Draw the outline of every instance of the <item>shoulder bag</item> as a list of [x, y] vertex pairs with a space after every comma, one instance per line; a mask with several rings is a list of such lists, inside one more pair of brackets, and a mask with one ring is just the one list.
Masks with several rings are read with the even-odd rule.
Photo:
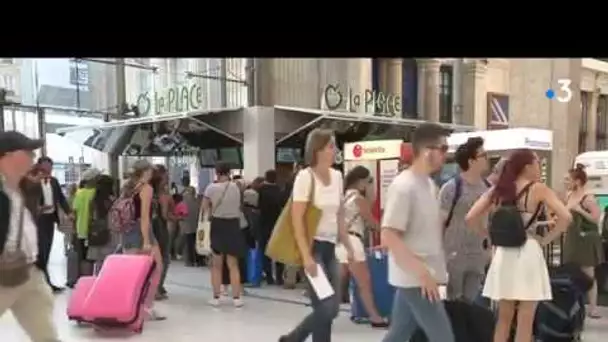
[[[302, 265], [302, 257], [296, 243], [293, 224], [292, 213], [293, 193], [283, 209], [276, 223], [265, 251], [266, 255], [275, 261], [290, 265], [298, 266]], [[308, 169], [309, 170], [300, 172], [310, 172], [311, 181], [307, 207], [304, 216], [304, 223], [306, 231], [306, 237], [311, 244], [317, 231], [318, 224], [322, 213], [320, 209], [315, 206], [314, 202], [315, 184], [316, 180], [312, 170]]]
[[229, 186], [231, 185], [229, 181], [222, 193], [222, 194], [217, 203], [212, 209], [210, 214], [206, 216], [204, 215], [202, 203], [199, 212], [199, 220], [196, 232], [196, 243], [195, 248], [197, 254], [203, 256], [207, 256], [211, 254], [211, 237], [210, 233], [211, 231], [210, 220], [213, 215], [221, 204], [225, 196]]
[[[3, 254], [0, 257], [0, 287], [12, 288], [20, 286], [26, 283], [30, 278], [30, 272], [32, 264], [28, 262], [28, 259], [26, 254], [21, 247], [22, 247], [23, 234], [24, 202], [19, 211], [19, 217], [17, 223], [18, 230], [16, 246], [14, 250], [5, 249]], [[10, 232], [10, 223], [9, 225], [9, 234]]]

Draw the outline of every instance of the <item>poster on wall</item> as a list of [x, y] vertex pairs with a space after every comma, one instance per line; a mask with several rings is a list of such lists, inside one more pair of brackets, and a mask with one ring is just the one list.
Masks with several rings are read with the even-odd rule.
[[392, 182], [399, 172], [399, 159], [390, 159], [388, 160], [380, 160], [380, 170], [379, 174], [380, 178], [379, 183], [379, 192], [380, 208], [383, 210], [388, 188]]

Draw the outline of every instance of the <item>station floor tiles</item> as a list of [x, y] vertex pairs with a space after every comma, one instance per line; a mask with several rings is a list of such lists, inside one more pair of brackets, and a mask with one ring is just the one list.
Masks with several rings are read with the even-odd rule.
[[[168, 340], [177, 342], [202, 341], [214, 341], [237, 342], [245, 341], [270, 342], [277, 341], [279, 335], [287, 331], [309, 312], [301, 292], [297, 290], [285, 290], [274, 287], [247, 290], [246, 305], [240, 309], [234, 309], [228, 302], [218, 310], [205, 305], [210, 295], [208, 270], [204, 269], [186, 268], [176, 262], [171, 268], [168, 281], [169, 300], [159, 303], [157, 309], [168, 317], [167, 321], [146, 323], [143, 334], [129, 337], [124, 340], [136, 342], [142, 341], [151, 342]], [[77, 326], [67, 320], [65, 313], [66, 304], [69, 292], [56, 296], [55, 320], [63, 342], [107, 341], [118, 340], [114, 337], [100, 336], [89, 328]], [[347, 307], [343, 307], [335, 325], [333, 339], [337, 342], [380, 341], [385, 332], [350, 323]], [[2, 341], [17, 342], [24, 342], [28, 341], [9, 312], [0, 319], [0, 334]], [[587, 320], [584, 342], [600, 342], [600, 335], [608, 336], [608, 308], [602, 311], [605, 318], [598, 320]], [[58, 285], [63, 283], [65, 278], [65, 262], [59, 247], [54, 249], [52, 260], [52, 276]]]

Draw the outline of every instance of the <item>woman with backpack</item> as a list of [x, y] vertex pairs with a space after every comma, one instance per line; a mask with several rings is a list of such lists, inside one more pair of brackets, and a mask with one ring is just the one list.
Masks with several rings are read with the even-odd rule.
[[154, 199], [153, 189], [150, 183], [153, 173], [153, 166], [146, 160], [142, 159], [135, 162], [132, 168], [132, 172], [121, 192], [122, 199], [127, 199], [132, 198], [133, 202], [135, 225], [132, 227], [124, 227], [123, 240], [124, 252], [130, 254], [151, 254], [154, 258], [156, 264], [145, 303], [147, 310], [148, 318], [152, 320], [163, 320], [167, 318], [160, 315], [153, 309], [154, 301], [157, 291], [163, 267], [163, 261], [158, 244], [152, 228], [152, 220], [153, 212], [156, 212], [159, 205]]
[[601, 215], [600, 209], [593, 194], [586, 191], [585, 186], [587, 180], [587, 176], [583, 165], [577, 164], [575, 168], [569, 170], [567, 184], [569, 185], [566, 197], [566, 205], [572, 213], [574, 219], [567, 232], [564, 247], [564, 262], [570, 264], [578, 265], [587, 276], [593, 279], [593, 284], [588, 293], [588, 308], [587, 312], [589, 317], [597, 319], [601, 317], [597, 309], [598, 291], [597, 283], [595, 275], [595, 267], [603, 262], [604, 256], [601, 237], [598, 227], [599, 220]]
[[[489, 227], [490, 237], [495, 250], [488, 272], [482, 295], [498, 302], [498, 316], [494, 336], [494, 342], [506, 342], [510, 335], [514, 315], [517, 314], [516, 341], [531, 341], [533, 336], [533, 323], [538, 302], [551, 300], [552, 296], [549, 275], [542, 248], [562, 235], [572, 220], [572, 216], [553, 190], [540, 182], [540, 166], [538, 156], [529, 149], [520, 149], [513, 152], [505, 163], [503, 171], [499, 176], [494, 187], [480, 197], [470, 210], [465, 219], [469, 227], [474, 229], [480, 226], [482, 218], [492, 210], [493, 214]], [[544, 204], [557, 215], [556, 225], [543, 237], [536, 235], [536, 222]]]

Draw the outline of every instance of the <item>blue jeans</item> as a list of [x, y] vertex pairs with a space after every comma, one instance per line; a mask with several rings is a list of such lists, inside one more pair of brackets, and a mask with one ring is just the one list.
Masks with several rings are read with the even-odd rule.
[[304, 342], [312, 334], [312, 342], [330, 342], [333, 320], [337, 317], [339, 309], [339, 298], [341, 298], [338, 292], [340, 281], [338, 264], [335, 257], [335, 244], [330, 242], [314, 241], [312, 250], [315, 261], [322, 267], [326, 274], [334, 289], [335, 294], [322, 300], [319, 300], [309, 282], [307, 281], [309, 295], [311, 299], [311, 303], [313, 310], [295, 329], [285, 336], [287, 342]]
[[409, 341], [412, 336], [419, 326], [425, 333], [429, 342], [454, 342], [455, 340], [449, 318], [444, 307], [443, 302], [431, 302], [421, 295], [421, 288], [397, 288], [394, 299], [390, 327], [382, 342], [402, 342]]

